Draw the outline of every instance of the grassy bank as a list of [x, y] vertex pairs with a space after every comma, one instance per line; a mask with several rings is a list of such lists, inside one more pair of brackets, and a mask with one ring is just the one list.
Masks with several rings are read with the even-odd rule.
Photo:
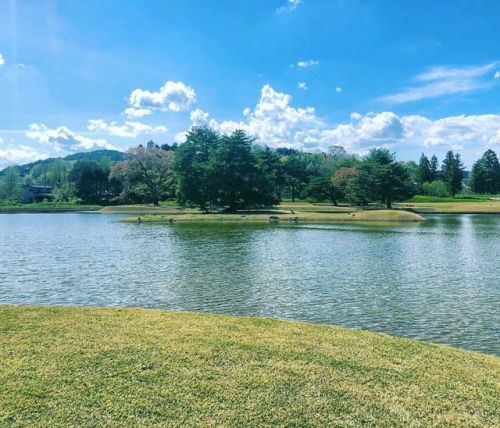
[[195, 213], [166, 215], [162, 214], [150, 214], [123, 219], [124, 222], [149, 223], [190, 222], [234, 222], [247, 223], [290, 222], [327, 223], [334, 222], [386, 222], [391, 223], [424, 221], [424, 218], [418, 214], [406, 211], [388, 210], [374, 210], [372, 211], [358, 211], [350, 213], [332, 212], [296, 211], [292, 214], [280, 211], [248, 214], [244, 213], [232, 214], [211, 214]]
[[492, 196], [480, 195], [459, 195], [454, 198], [450, 197], [440, 197], [421, 195], [415, 195], [410, 199], [404, 202], [413, 203], [437, 203], [448, 202], [452, 203], [475, 202], [486, 202], [492, 199]]
[[40, 202], [42, 203], [22, 204], [0, 204], [0, 213], [30, 213], [53, 212], [61, 212], [84, 211], [95, 211], [100, 210], [103, 206], [95, 205], [85, 205], [71, 204], [56, 202]]
[[484, 214], [488, 213], [495, 214], [500, 214], [500, 200], [484, 200], [486, 201], [474, 202], [461, 202], [457, 201], [451, 202], [433, 202], [411, 203], [407, 203], [395, 204], [396, 207], [410, 208], [416, 212], [426, 214], [424, 213], [444, 214], [448, 213], [453, 214], [465, 214], [472, 213]]
[[361, 426], [498, 426], [500, 422], [500, 358], [398, 338], [354, 330], [257, 318], [245, 318], [151, 310], [0, 306], [0, 426], [264, 426]]

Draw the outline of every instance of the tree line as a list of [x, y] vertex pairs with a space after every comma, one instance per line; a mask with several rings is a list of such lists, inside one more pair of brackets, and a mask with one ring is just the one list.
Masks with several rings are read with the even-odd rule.
[[[105, 156], [95, 160], [82, 160], [72, 161], [56, 159], [49, 166], [35, 165], [22, 178], [15, 167], [6, 168], [0, 181], [0, 199], [18, 201], [23, 184], [47, 184], [53, 186], [56, 200], [103, 204], [148, 203], [158, 204], [162, 200], [173, 199], [183, 205], [197, 206], [206, 211], [221, 210], [233, 211], [274, 205], [285, 198], [306, 198], [310, 200], [361, 205], [378, 202], [390, 208], [393, 202], [410, 198], [417, 193], [435, 196], [453, 196], [464, 190], [465, 171], [459, 154], [449, 151], [440, 164], [436, 156], [429, 158], [423, 153], [418, 163], [397, 161], [394, 154], [386, 149], [372, 149], [364, 158], [349, 154], [340, 146], [331, 147], [327, 153], [306, 153], [288, 148], [272, 149], [255, 144], [255, 140], [240, 129], [229, 135], [221, 135], [209, 127], [197, 127], [188, 132], [186, 143], [160, 146], [153, 142], [130, 149], [124, 160], [114, 162]], [[500, 192], [500, 168], [497, 155], [489, 149], [474, 165], [468, 179], [467, 189], [474, 192], [494, 194]]]
[[[464, 189], [464, 184], [465, 170], [459, 154], [448, 151], [443, 161], [441, 167], [439, 167], [439, 162], [435, 154], [430, 159], [424, 154], [422, 154], [416, 172], [416, 177], [419, 188], [418, 192], [425, 195], [436, 196], [440, 197], [445, 196], [454, 196]], [[474, 163], [468, 179], [468, 187], [470, 191], [479, 194], [495, 194], [500, 193], [500, 164], [496, 153], [489, 148], [478, 161]]]

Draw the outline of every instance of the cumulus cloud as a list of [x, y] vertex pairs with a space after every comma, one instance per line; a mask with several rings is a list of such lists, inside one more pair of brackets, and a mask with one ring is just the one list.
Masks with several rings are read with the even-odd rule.
[[130, 106], [124, 112], [130, 117], [141, 117], [152, 114], [155, 111], [185, 111], [190, 109], [192, 104], [196, 102], [196, 94], [193, 88], [179, 81], [168, 81], [157, 91], [152, 91], [140, 89], [136, 89], [131, 92], [128, 100]]
[[134, 138], [142, 134], [164, 133], [168, 130], [165, 126], [150, 126], [141, 122], [131, 121], [127, 121], [121, 125], [114, 121], [109, 123], [102, 119], [90, 119], [87, 127], [89, 131], [100, 132], [106, 133], [112, 136], [130, 138]]
[[490, 79], [485, 78], [489, 73], [499, 65], [498, 61], [481, 66], [465, 67], [461, 68], [447, 67], [435, 67], [424, 73], [417, 75], [416, 78], [418, 85], [406, 88], [397, 93], [385, 96], [380, 98], [382, 101], [394, 104], [398, 104], [449, 95], [464, 93], [490, 87], [493, 84]]
[[5, 64], [5, 60], [2, 54], [0, 52], [0, 68], [4, 66]]
[[57, 151], [77, 151], [97, 149], [116, 149], [113, 145], [109, 144], [105, 139], [93, 139], [76, 133], [64, 126], [62, 126], [52, 129], [41, 123], [35, 123], [30, 125], [26, 135], [28, 138], [36, 140], [40, 143], [50, 146]]
[[338, 93], [342, 92], [342, 88], [338, 86], [335, 88], [336, 93], [337, 92]]
[[500, 71], [496, 71], [494, 75], [495, 80], [496, 79], [500, 78]]
[[152, 110], [143, 108], [137, 108], [131, 107], [125, 109], [124, 112], [128, 117], [142, 117], [151, 115], [153, 112]]
[[290, 12], [294, 11], [301, 2], [303, 0], [287, 0], [287, 4], [276, 9], [278, 13], [289, 12]]
[[[311, 107], [295, 108], [291, 106], [292, 96], [277, 91], [267, 84], [262, 87], [259, 101], [253, 110], [246, 107], [243, 112], [244, 120], [240, 121], [225, 120], [219, 121], [209, 117], [209, 114], [199, 109], [194, 110], [191, 114], [192, 126], [200, 126], [207, 125], [223, 134], [228, 134], [237, 129], [242, 129], [262, 142], [270, 146], [289, 146], [293, 144], [294, 132], [299, 129], [322, 126], [322, 121], [315, 114], [315, 109]], [[185, 133], [179, 133], [176, 140], [181, 142]]]
[[297, 86], [299, 89], [306, 90], [308, 89], [306, 82], [298, 82]]
[[23, 145], [13, 145], [11, 144], [4, 148], [0, 148], [0, 170], [8, 166], [15, 165], [23, 164], [34, 161], [40, 159], [48, 158], [49, 154], [45, 152], [41, 151], [29, 146]]
[[333, 145], [341, 145], [355, 152], [363, 152], [370, 148], [377, 147], [389, 147], [401, 141], [404, 137], [405, 130], [398, 116], [391, 112], [384, 112], [377, 114], [371, 114], [363, 116], [355, 113], [351, 116], [354, 120], [353, 122], [340, 124], [334, 127], [314, 128], [299, 131], [295, 133], [294, 140], [297, 146], [308, 149], [324, 150]]
[[294, 65], [293, 63], [290, 67], [294, 67], [296, 64], [297, 67], [302, 68], [309, 68], [313, 66], [319, 65], [319, 61], [318, 61], [310, 59], [308, 60], [303, 60], [299, 61]]
[[209, 114], [200, 109], [195, 109], [195, 110], [191, 112], [190, 116], [191, 122], [193, 126], [201, 126], [208, 125], [209, 121]]
[[[223, 134], [231, 133], [236, 129], [242, 129], [256, 138], [258, 143], [274, 147], [291, 147], [299, 150], [316, 151], [327, 151], [331, 145], [342, 145], [349, 151], [362, 154], [375, 147], [388, 147], [395, 150], [411, 147], [418, 151], [430, 147], [438, 147], [448, 150], [473, 149], [477, 151], [500, 144], [500, 115], [496, 114], [452, 116], [434, 120], [420, 115], [412, 115], [400, 116], [390, 111], [362, 114], [353, 111], [348, 121], [334, 125], [328, 124], [317, 116], [314, 107], [301, 108], [292, 106], [292, 96], [276, 91], [268, 84], [261, 89], [260, 99], [254, 109], [245, 108], [242, 120], [227, 120], [219, 121], [210, 117], [207, 112], [197, 109], [191, 112], [192, 126], [209, 126]], [[176, 135], [176, 141], [181, 142], [185, 141], [185, 131]]]

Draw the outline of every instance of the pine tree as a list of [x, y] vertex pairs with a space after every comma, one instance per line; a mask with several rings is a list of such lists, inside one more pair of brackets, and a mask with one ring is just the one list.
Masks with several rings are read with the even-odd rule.
[[448, 151], [443, 161], [442, 168], [442, 174], [443, 180], [450, 195], [454, 198], [457, 192], [459, 192], [462, 188], [462, 184], [464, 168], [463, 163], [462, 165], [460, 154], [454, 154], [453, 151]]
[[438, 159], [434, 154], [431, 158], [430, 163], [430, 182], [437, 180], [440, 178], [439, 169], [439, 163]]
[[433, 177], [432, 176], [431, 165], [428, 158], [422, 153], [419, 163], [417, 171], [417, 178], [418, 182], [421, 186], [424, 182], [431, 182]]
[[491, 150], [487, 150], [483, 155], [481, 159], [474, 164], [471, 173], [471, 188], [476, 193], [495, 194], [500, 191], [500, 164], [495, 152]]

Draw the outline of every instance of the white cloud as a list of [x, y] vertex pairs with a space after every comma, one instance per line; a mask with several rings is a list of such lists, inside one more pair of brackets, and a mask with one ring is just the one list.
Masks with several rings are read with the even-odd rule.
[[496, 71], [494, 75], [495, 80], [496, 79], [500, 78], [500, 71]]
[[404, 138], [404, 128], [399, 118], [393, 112], [382, 112], [382, 113], [363, 116], [355, 113], [352, 116], [355, 122], [340, 124], [332, 128], [314, 128], [297, 132], [294, 139], [297, 145], [302, 148], [309, 149], [324, 150], [333, 145], [341, 145], [354, 152], [363, 152], [372, 147], [385, 147], [390, 146], [400, 141]]
[[342, 88], [338, 86], [335, 88], [336, 93], [337, 92], [338, 93], [342, 92]]
[[287, 2], [285, 6], [281, 6], [275, 10], [279, 13], [288, 12], [294, 11], [301, 2], [303, 0], [287, 0]]
[[459, 150], [471, 148], [483, 149], [500, 144], [500, 115], [493, 114], [452, 116], [434, 120], [418, 115], [398, 116], [390, 111], [380, 113], [372, 113], [362, 116], [357, 113], [351, 115], [352, 122], [341, 124], [329, 129], [312, 129], [296, 132], [295, 139], [298, 146], [309, 147], [315, 146], [324, 150], [331, 145], [341, 145], [354, 152], [362, 153], [372, 147], [391, 147], [395, 149], [403, 149], [411, 146], [416, 147], [427, 147], [440, 146], [446, 149]]
[[[410, 148], [418, 152], [426, 147], [439, 147], [444, 150], [473, 150], [477, 152], [491, 146], [500, 145], [500, 114], [470, 115], [453, 116], [434, 120], [418, 115], [399, 116], [393, 112], [368, 113], [363, 115], [357, 112], [351, 113], [349, 121], [330, 126], [317, 116], [314, 107], [301, 108], [292, 106], [292, 96], [277, 91], [266, 84], [261, 90], [260, 99], [253, 110], [246, 108], [242, 120], [229, 120], [219, 121], [209, 117], [208, 113], [198, 109], [191, 113], [192, 126], [207, 125], [221, 133], [229, 133], [237, 129], [242, 129], [256, 138], [258, 143], [274, 147], [292, 147], [299, 150], [316, 151], [327, 151], [331, 145], [341, 145], [351, 152], [362, 154], [375, 147], [389, 147], [397, 151], [404, 151]], [[176, 141], [181, 142], [185, 140], [185, 131], [176, 135]]]
[[218, 121], [214, 119], [209, 119], [209, 114], [198, 109], [191, 113], [192, 126], [207, 125], [224, 134], [232, 132], [237, 129], [243, 129], [251, 135], [255, 136], [259, 141], [270, 146], [291, 146], [295, 131], [299, 129], [323, 126], [321, 120], [315, 116], [315, 111], [313, 107], [295, 108], [290, 105], [292, 99], [290, 95], [276, 91], [271, 86], [267, 84], [262, 87], [260, 99], [254, 109], [245, 108], [243, 112], [245, 121], [234, 121], [230, 120]]
[[4, 142], [4, 140], [1, 136], [0, 138], [0, 144], [3, 144]]
[[153, 111], [149, 109], [139, 108], [135, 108], [131, 107], [125, 109], [124, 112], [128, 117], [142, 117], [152, 115]]
[[[308, 60], [302, 60], [297, 62], [296, 65], [297, 67], [302, 68], [308, 68], [314, 66], [319, 65], [319, 61], [318, 61], [310, 59]], [[294, 66], [292, 63], [292, 67]]]
[[150, 126], [141, 122], [131, 121], [127, 121], [121, 125], [114, 121], [109, 123], [102, 119], [90, 119], [87, 127], [89, 131], [102, 132], [114, 136], [129, 138], [134, 138], [142, 134], [164, 133], [168, 130], [165, 126]]
[[0, 52], [0, 68], [4, 66], [5, 64], [5, 60], [2, 54]]
[[138, 89], [133, 90], [129, 96], [129, 101], [130, 107], [125, 110], [126, 114], [131, 117], [140, 117], [152, 114], [153, 111], [185, 111], [191, 108], [192, 104], [196, 101], [196, 94], [193, 88], [186, 85], [182, 82], [167, 81], [157, 92], [152, 92], [148, 90]]
[[175, 135], [174, 140], [176, 143], [181, 144], [185, 142], [186, 140], [186, 131], [181, 131]]
[[420, 74], [416, 78], [420, 85], [407, 88], [397, 93], [379, 98], [387, 103], [397, 104], [455, 94], [463, 93], [486, 88], [492, 86], [492, 82], [483, 78], [489, 73], [498, 66], [499, 62], [497, 61], [481, 66], [465, 67], [461, 68], [445, 67], [436, 67], [432, 68], [427, 72]]
[[36, 140], [42, 144], [49, 145], [57, 151], [77, 151], [97, 149], [117, 149], [104, 139], [94, 139], [78, 134], [63, 126], [53, 129], [48, 128], [46, 125], [34, 123], [29, 126], [29, 130], [25, 133], [27, 137]]
[[8, 166], [15, 165], [23, 164], [28, 163], [40, 159], [48, 158], [49, 154], [45, 152], [40, 151], [32, 147], [24, 145], [12, 145], [0, 149], [0, 170]]
[[208, 124], [209, 120], [209, 114], [200, 109], [196, 109], [190, 113], [190, 118], [193, 125], [194, 126], [203, 126]]
[[306, 90], [308, 89], [306, 82], [298, 82], [297, 86], [299, 89]]

